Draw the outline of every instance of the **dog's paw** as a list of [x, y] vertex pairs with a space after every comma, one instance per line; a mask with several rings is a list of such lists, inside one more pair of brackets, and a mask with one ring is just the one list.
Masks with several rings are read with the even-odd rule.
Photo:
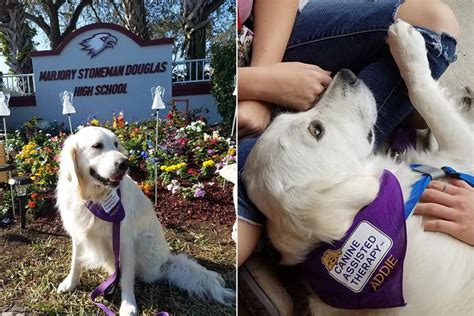
[[409, 24], [401, 20], [398, 20], [390, 26], [388, 31], [387, 42], [390, 48], [391, 53], [399, 68], [402, 76], [406, 81], [416, 80], [412, 78], [421, 75], [426, 75], [430, 76], [430, 72], [424, 38], [416, 29]]
[[126, 300], [122, 300], [121, 306], [120, 309], [120, 316], [132, 316], [137, 315], [137, 307], [135, 302], [129, 302]]
[[60, 283], [57, 289], [58, 294], [59, 293], [64, 292], [70, 292], [74, 290], [77, 286], [78, 285], [78, 281], [73, 279], [72, 277], [68, 276]]

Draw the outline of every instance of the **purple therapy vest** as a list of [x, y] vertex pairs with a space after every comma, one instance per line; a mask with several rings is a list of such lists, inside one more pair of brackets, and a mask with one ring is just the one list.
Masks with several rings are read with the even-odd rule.
[[341, 240], [336, 241], [331, 244], [324, 244], [314, 250], [308, 255], [307, 260], [299, 265], [303, 276], [316, 294], [327, 304], [337, 308], [350, 309], [368, 309], [399, 307], [406, 305], [403, 295], [402, 281], [403, 277], [403, 265], [406, 249], [406, 232], [403, 197], [399, 183], [395, 176], [389, 171], [385, 170], [382, 176], [380, 190], [376, 199], [357, 214], [352, 225]]

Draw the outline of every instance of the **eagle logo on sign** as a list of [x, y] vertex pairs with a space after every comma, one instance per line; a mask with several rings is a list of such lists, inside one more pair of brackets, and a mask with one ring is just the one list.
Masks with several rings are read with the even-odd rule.
[[106, 49], [109, 48], [114, 48], [117, 42], [117, 38], [109, 33], [105, 32], [101, 32], [95, 34], [88, 38], [80, 42], [81, 47], [82, 45], [82, 50], [86, 51], [88, 56], [92, 58], [96, 56]]

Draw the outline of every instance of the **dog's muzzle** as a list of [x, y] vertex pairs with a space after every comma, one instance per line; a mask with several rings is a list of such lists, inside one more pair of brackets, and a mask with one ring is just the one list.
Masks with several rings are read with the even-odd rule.
[[122, 167], [123, 168], [118, 170], [120, 171], [110, 179], [105, 178], [99, 175], [94, 169], [90, 168], [90, 175], [95, 179], [102, 183], [105, 186], [109, 186], [114, 188], [118, 186], [125, 175], [127, 170], [128, 170], [128, 164], [126, 168]]

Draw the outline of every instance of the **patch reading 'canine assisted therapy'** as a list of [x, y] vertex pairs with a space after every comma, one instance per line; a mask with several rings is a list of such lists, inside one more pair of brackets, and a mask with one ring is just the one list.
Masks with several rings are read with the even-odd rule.
[[110, 213], [113, 209], [114, 210], [117, 205], [120, 201], [120, 197], [118, 195], [116, 190], [112, 190], [107, 196], [106, 198], [101, 204], [106, 213]]
[[392, 240], [386, 235], [368, 222], [362, 221], [348, 238], [343, 246], [341, 250], [328, 250], [323, 253], [322, 261], [331, 276], [354, 292], [360, 292], [373, 274], [386, 254], [392, 247]]
[[403, 288], [403, 265], [406, 249], [406, 232], [403, 197], [399, 183], [394, 175], [385, 170], [381, 178], [380, 190], [377, 197], [372, 203], [361, 209], [343, 238], [330, 244], [324, 244], [313, 250], [304, 262], [299, 265], [301, 272], [313, 290], [325, 303], [338, 308], [353, 309], [404, 307]]

